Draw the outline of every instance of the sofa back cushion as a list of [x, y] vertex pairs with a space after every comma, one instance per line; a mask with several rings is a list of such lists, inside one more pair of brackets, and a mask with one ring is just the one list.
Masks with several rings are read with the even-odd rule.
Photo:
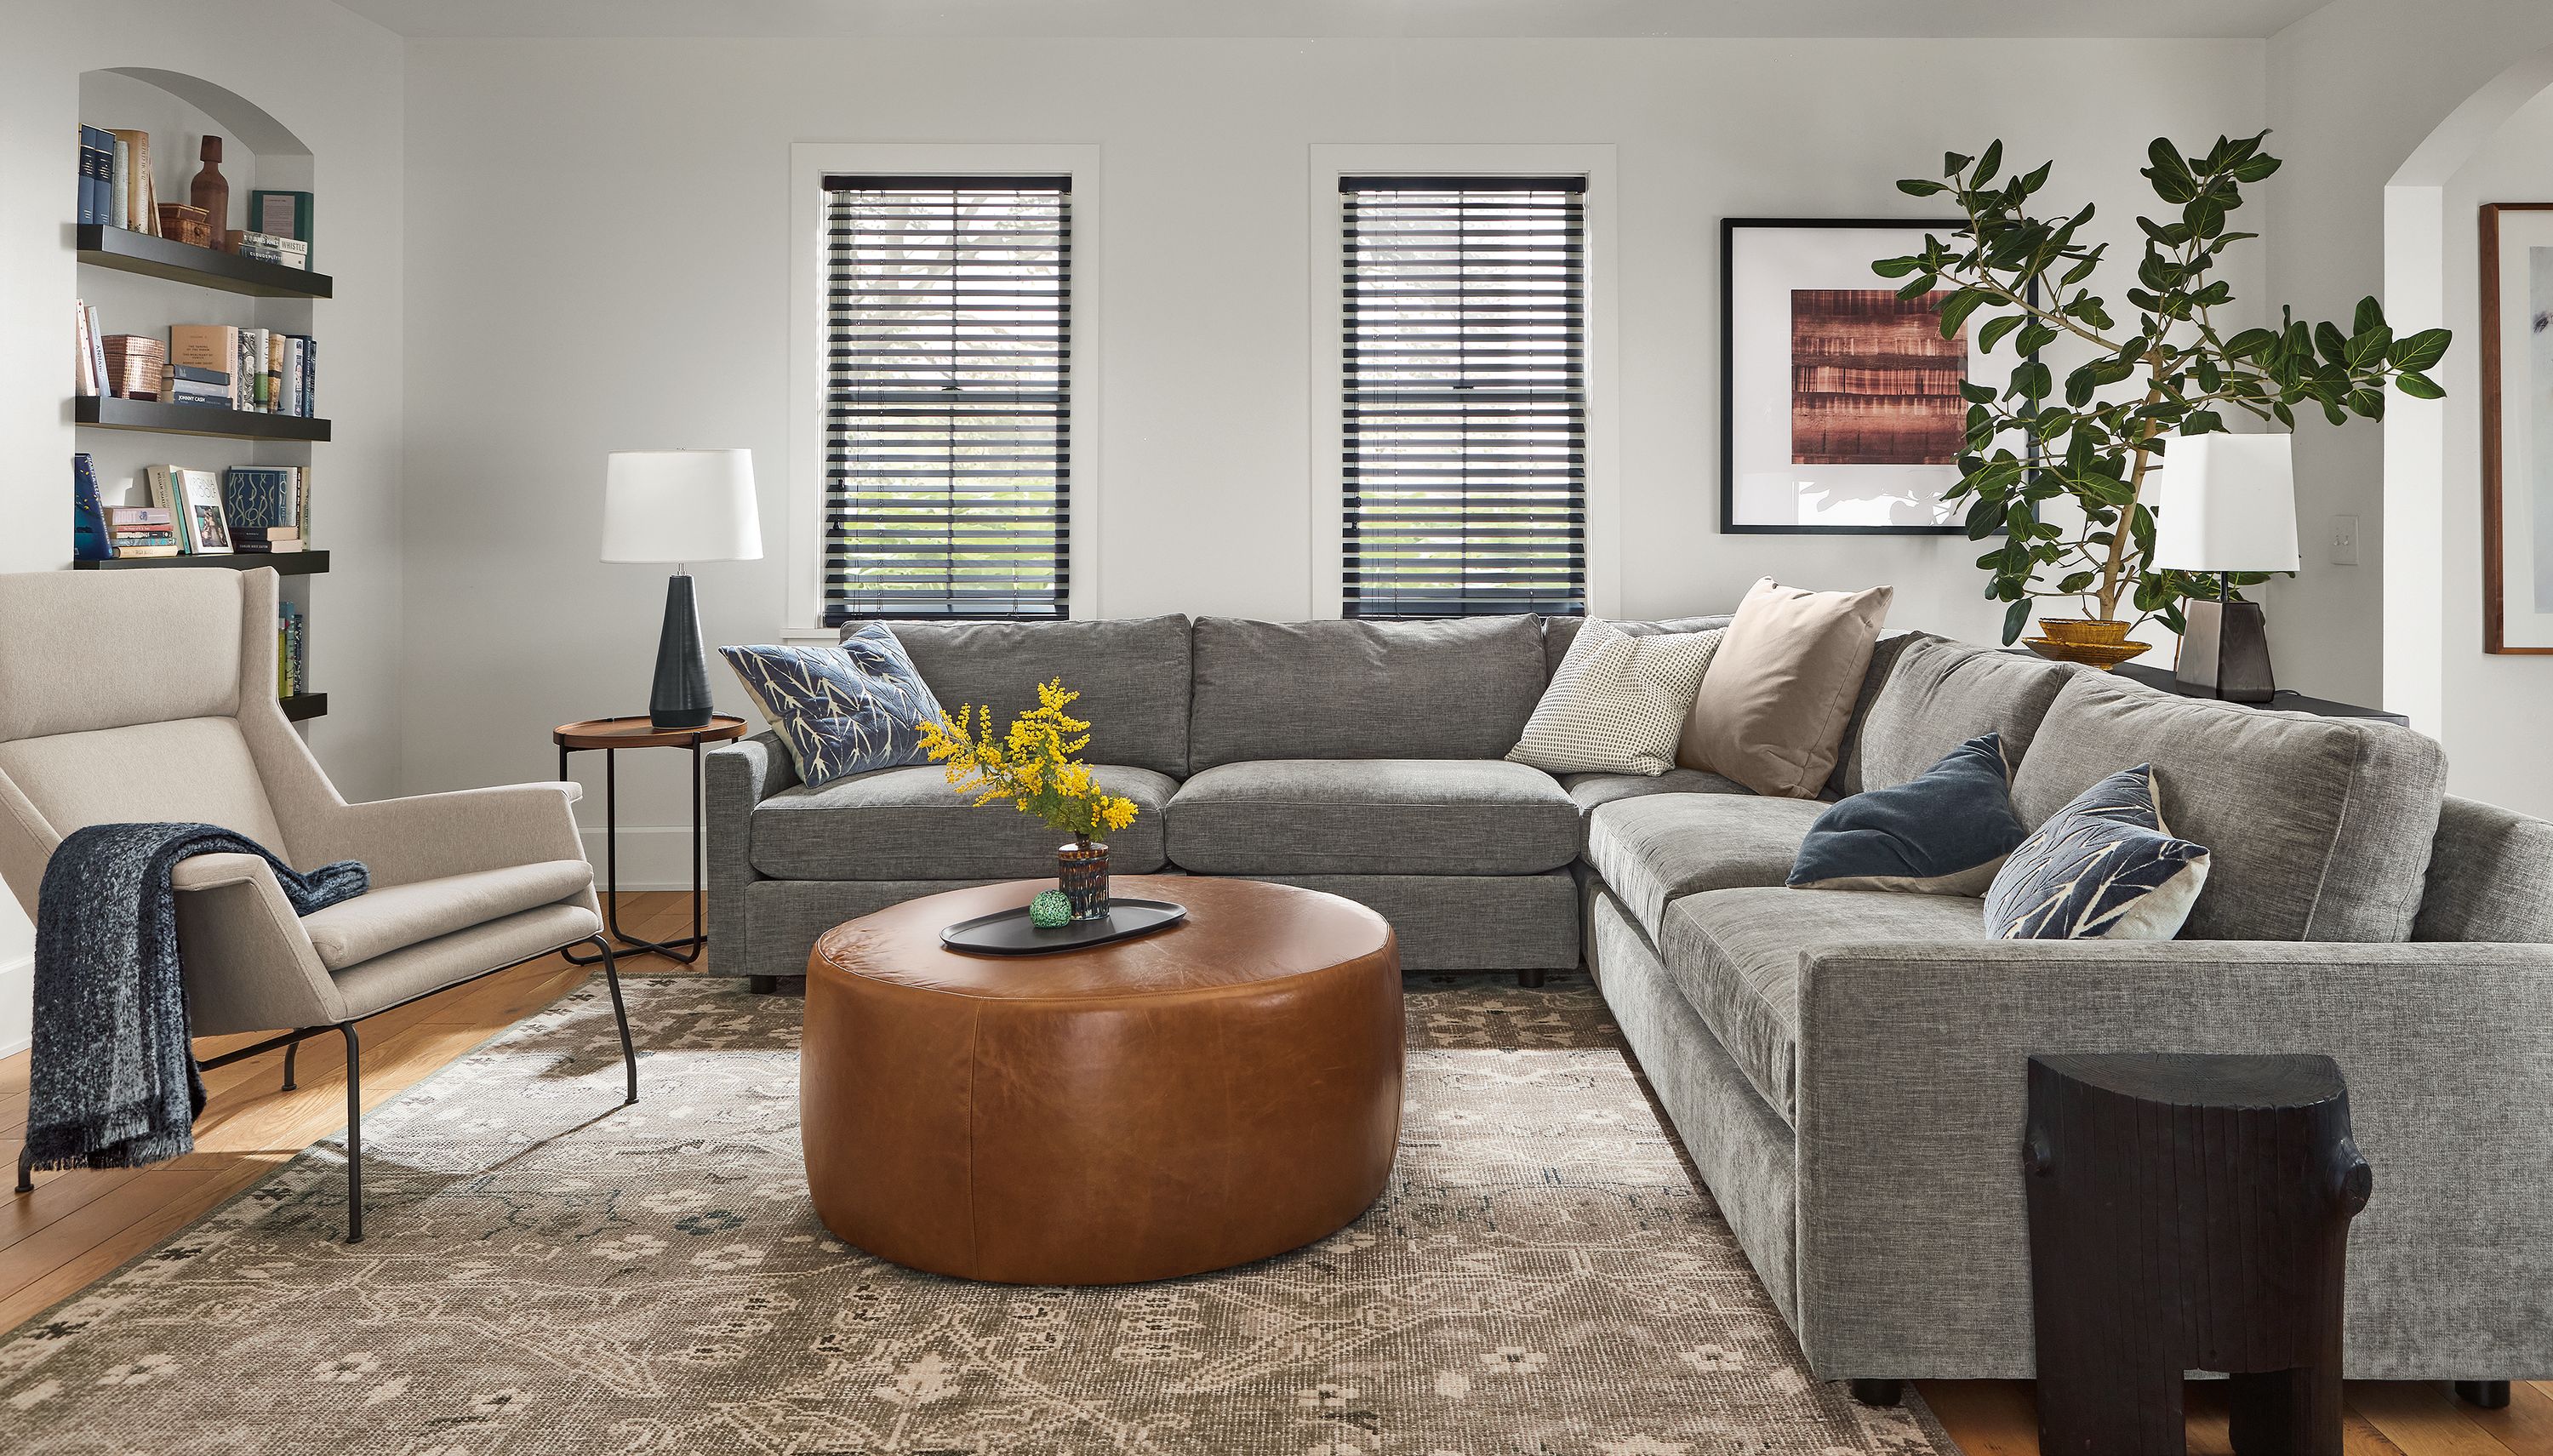
[[2410, 938], [2444, 798], [2445, 758], [2437, 742], [2406, 728], [2370, 721], [2316, 718], [2172, 696], [2099, 673], [2071, 674], [2046, 714], [2014, 779], [2014, 805], [2024, 824], [2035, 829], [2084, 790], [2124, 768], [2153, 763], [2164, 817], [2174, 834], [2212, 850], [2211, 877], [2181, 933], [2183, 939], [2388, 942]]
[[2079, 669], [2033, 656], [2001, 651], [1911, 631], [1898, 640], [1883, 677], [1877, 652], [1872, 673], [1878, 679], [1837, 771], [1837, 790], [1849, 794], [1910, 782], [1964, 742], [1989, 731], [1998, 734], [2007, 762], [2022, 763], [2039, 726], [2064, 684]]
[[1080, 621], [897, 621], [889, 624], [937, 699], [952, 715], [963, 705], [990, 706], [998, 728], [1038, 703], [1036, 687], [1055, 677], [1082, 696], [1067, 711], [1091, 723], [1091, 742], [1081, 757], [1094, 764], [1129, 765], [1183, 778], [1188, 771], [1189, 619], [1171, 615], [1142, 618]]
[[1194, 626], [1194, 686], [1189, 747], [1192, 770], [1259, 759], [1447, 758], [1499, 759], [1515, 745], [1546, 683], [1541, 621], [1530, 615], [1416, 621], [1322, 620], [1285, 623], [1208, 616]]
[[[1634, 636], [1691, 634], [1726, 628], [1733, 618], [1729, 614], [1677, 618], [1631, 621], [1608, 620], [1609, 625], [1625, 635]], [[1556, 675], [1574, 643], [1579, 630], [1588, 618], [1584, 616], [1548, 616], [1542, 618], [1546, 680]]]
[[2412, 933], [2413, 940], [2528, 944], [2553, 944], [2553, 822], [2451, 795], [2444, 802], [2427, 875], [2427, 886]]

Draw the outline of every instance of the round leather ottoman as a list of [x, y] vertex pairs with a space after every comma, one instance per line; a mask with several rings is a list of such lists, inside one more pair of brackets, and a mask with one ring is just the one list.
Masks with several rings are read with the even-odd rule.
[[1178, 901], [1189, 918], [1170, 930], [1098, 948], [1035, 957], [951, 953], [938, 940], [944, 926], [1025, 903], [1051, 881], [1027, 881], [935, 894], [838, 926], [820, 939], [808, 966], [802, 1068], [802, 1133], [813, 1199], [825, 1224], [847, 1242], [905, 1267], [961, 1278], [1009, 1284], [1107, 1285], [1175, 1278], [1267, 1258], [1316, 1240], [1354, 1220], [1384, 1190], [1394, 1156], [1402, 1090], [1403, 1022], [1396, 946], [1388, 923], [1369, 909], [1325, 893], [1227, 878], [1117, 876], [1114, 894]]

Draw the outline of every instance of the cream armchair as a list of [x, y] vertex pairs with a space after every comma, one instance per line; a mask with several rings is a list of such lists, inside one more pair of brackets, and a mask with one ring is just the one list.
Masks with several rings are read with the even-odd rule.
[[[278, 1035], [201, 1064], [210, 1067], [284, 1047], [287, 1088], [299, 1041], [334, 1030], [346, 1044], [349, 1179], [348, 1243], [362, 1240], [359, 1021], [586, 940], [601, 948], [626, 1067], [626, 1101], [637, 1100], [635, 1057], [615, 970], [571, 808], [574, 784], [525, 784], [352, 805], [341, 799], [276, 701], [278, 577], [271, 569], [42, 573], [0, 576], [0, 875], [32, 918], [49, 855], [66, 834], [94, 823], [202, 821], [248, 836], [299, 870], [350, 857], [370, 867], [369, 893], [296, 918], [267, 862], [254, 854], [209, 854], [181, 861], [176, 872], [178, 940], [192, 1032], [196, 1037], [275, 1030]], [[17, 1191], [33, 1188], [23, 1155]]]

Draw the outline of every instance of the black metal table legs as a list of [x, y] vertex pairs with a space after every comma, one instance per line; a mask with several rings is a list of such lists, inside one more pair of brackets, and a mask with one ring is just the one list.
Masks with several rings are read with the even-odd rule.
[[[692, 934], [660, 943], [631, 936], [617, 925], [616, 783], [616, 749], [606, 748], [607, 858], [604, 900], [605, 923], [610, 936], [628, 951], [652, 953], [685, 965], [696, 963], [706, 944], [703, 910], [702, 852], [703, 823], [702, 807], [703, 785], [702, 743], [696, 738], [691, 744], [691, 835], [690, 839]], [[570, 747], [560, 745], [560, 780], [568, 780]], [[599, 957], [562, 952], [571, 963], [582, 965], [596, 964]]]

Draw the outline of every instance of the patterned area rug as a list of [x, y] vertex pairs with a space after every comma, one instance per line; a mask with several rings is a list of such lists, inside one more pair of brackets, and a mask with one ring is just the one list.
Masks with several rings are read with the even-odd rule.
[[1021, 1289], [918, 1276], [844, 1247], [817, 1222], [801, 1177], [795, 1068], [799, 1001], [746, 995], [736, 981], [664, 977], [630, 981], [645, 1100], [624, 1110], [609, 1004], [585, 990], [509, 1032], [368, 1119], [369, 1242], [342, 1247], [342, 1148], [325, 1143], [167, 1245], [0, 1344], [0, 1450], [49, 1452], [751, 1453], [1154, 1453], [1158, 1456], [1689, 1456], [1955, 1452], [1922, 1407], [1869, 1411], [1807, 1374], [1795, 1343], [1647, 1101], [1593, 989], [1581, 980], [1530, 992], [1476, 979], [1410, 981], [1410, 1073], [1399, 1164], [1386, 1197], [1350, 1230], [1281, 1259], [1190, 1280], [1108, 1289]]

